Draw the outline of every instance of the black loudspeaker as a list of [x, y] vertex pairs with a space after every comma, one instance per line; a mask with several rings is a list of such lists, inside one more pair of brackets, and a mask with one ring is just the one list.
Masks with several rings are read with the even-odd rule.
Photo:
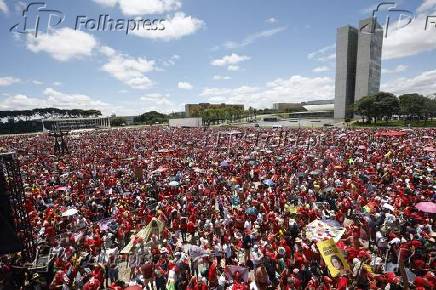
[[6, 189], [6, 185], [4, 176], [0, 170], [0, 255], [18, 252], [23, 250], [23, 245], [18, 239], [13, 217], [12, 214], [12, 210], [10, 206], [9, 196]]

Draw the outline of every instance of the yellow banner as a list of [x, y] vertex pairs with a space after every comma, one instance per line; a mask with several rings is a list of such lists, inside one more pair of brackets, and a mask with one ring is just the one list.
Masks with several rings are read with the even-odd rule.
[[318, 249], [324, 261], [328, 268], [329, 272], [332, 277], [337, 277], [338, 275], [346, 270], [349, 270], [349, 266], [347, 262], [340, 251], [337, 247], [335, 242], [332, 238], [328, 240], [321, 241], [317, 243]]

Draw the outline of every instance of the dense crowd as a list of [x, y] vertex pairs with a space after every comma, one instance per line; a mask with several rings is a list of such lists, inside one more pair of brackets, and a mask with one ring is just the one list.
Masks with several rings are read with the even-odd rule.
[[[34, 240], [39, 250], [48, 249], [52, 259], [46, 279], [50, 289], [233, 289], [436, 289], [435, 213], [432, 212], [436, 195], [435, 170], [435, 129], [421, 129], [390, 132], [368, 129], [275, 129], [239, 128], [237, 132], [229, 129], [176, 129], [160, 127], [139, 128], [71, 133], [67, 138], [69, 153], [59, 158], [53, 155], [53, 140], [47, 134], [3, 137], [0, 142], [3, 151], [14, 150], [18, 153], [26, 194], [26, 207], [34, 232]], [[43, 276], [24, 270], [18, 271], [23, 264], [19, 253], [0, 257], [0, 289], [45, 289]], [[340, 274], [334, 275], [319, 252], [318, 242], [334, 238], [340, 254], [330, 261]], [[419, 202], [426, 202], [427, 208], [415, 207]]]

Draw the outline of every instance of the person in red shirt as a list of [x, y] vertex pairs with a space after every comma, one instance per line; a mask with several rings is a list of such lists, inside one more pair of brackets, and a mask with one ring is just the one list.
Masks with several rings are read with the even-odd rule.
[[346, 290], [348, 286], [348, 280], [347, 276], [343, 276], [339, 277], [336, 287], [337, 290]]

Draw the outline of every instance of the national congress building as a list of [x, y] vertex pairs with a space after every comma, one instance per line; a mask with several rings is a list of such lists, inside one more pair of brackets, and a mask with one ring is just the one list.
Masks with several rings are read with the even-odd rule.
[[335, 106], [334, 115], [335, 119], [349, 119], [353, 118], [353, 109], [354, 103], [364, 96], [372, 95], [378, 93], [380, 88], [381, 68], [381, 61], [383, 38], [383, 30], [374, 17], [359, 21], [359, 29], [348, 25], [337, 29], [336, 54], [336, 76], [335, 99]]

